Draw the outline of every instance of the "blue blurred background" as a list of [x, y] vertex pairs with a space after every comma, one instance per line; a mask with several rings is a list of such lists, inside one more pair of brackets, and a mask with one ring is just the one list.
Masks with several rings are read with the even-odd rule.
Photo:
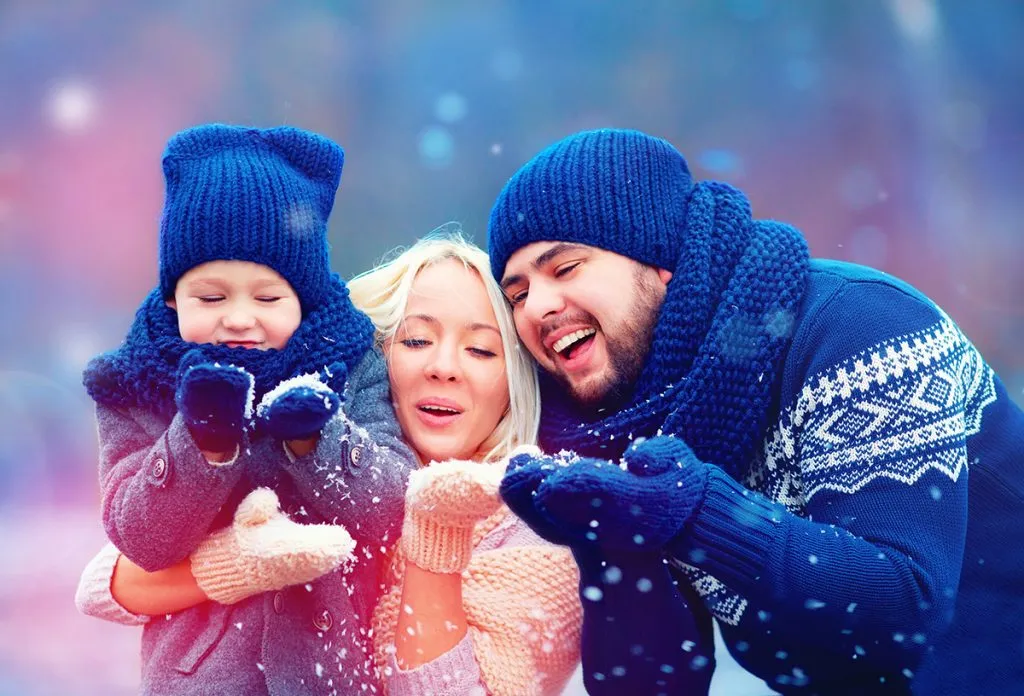
[[[335, 269], [347, 275], [369, 268], [389, 250], [454, 219], [483, 245], [489, 207], [507, 177], [541, 147], [575, 130], [608, 125], [634, 127], [668, 138], [684, 152], [698, 178], [721, 178], [748, 191], [757, 215], [791, 221], [805, 232], [816, 255], [866, 263], [903, 277], [938, 301], [980, 347], [1018, 401], [1024, 401], [1024, 234], [1024, 142], [1024, 4], [1013, 0], [633, 0], [600, 4], [583, 0], [335, 2], [246, 0], [199, 1], [1, 0], [0, 7], [0, 480], [0, 694], [128, 694], [138, 681], [138, 632], [77, 616], [71, 601], [80, 568], [101, 543], [93, 410], [79, 383], [86, 359], [119, 343], [141, 298], [156, 282], [156, 233], [163, 194], [159, 154], [173, 132], [200, 122], [219, 121], [267, 126], [288, 123], [323, 132], [346, 147], [347, 160], [331, 228]], [[765, 693], [745, 682], [724, 665], [716, 693]]]

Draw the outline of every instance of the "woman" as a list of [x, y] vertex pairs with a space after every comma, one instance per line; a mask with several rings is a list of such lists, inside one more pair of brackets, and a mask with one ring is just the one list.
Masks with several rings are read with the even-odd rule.
[[[376, 658], [385, 690], [391, 694], [437, 693], [560, 694], [579, 658], [580, 611], [575, 564], [566, 550], [543, 542], [501, 504], [497, 492], [505, 461], [517, 446], [534, 443], [540, 409], [536, 374], [527, 354], [519, 346], [505, 299], [490, 275], [486, 253], [457, 236], [425, 238], [397, 257], [348, 283], [353, 303], [369, 315], [376, 328], [376, 338], [388, 362], [393, 402], [403, 433], [424, 466], [410, 478], [403, 529], [373, 621]], [[87, 614], [135, 623], [208, 600], [185, 565], [147, 574], [108, 548], [107, 561], [90, 563], [80, 584], [79, 607]]]

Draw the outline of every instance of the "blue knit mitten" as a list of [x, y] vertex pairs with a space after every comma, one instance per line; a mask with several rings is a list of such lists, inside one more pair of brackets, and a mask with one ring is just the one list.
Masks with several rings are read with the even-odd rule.
[[178, 383], [175, 396], [175, 402], [197, 446], [203, 451], [216, 452], [232, 452], [241, 441], [251, 419], [254, 394], [254, 378], [248, 371], [237, 366], [206, 362], [205, 356], [197, 349], [185, 354], [179, 364]]
[[[536, 454], [520, 454], [511, 458], [500, 492], [507, 505], [540, 536], [556, 544], [570, 546], [580, 571], [581, 600], [584, 612], [581, 652], [586, 690], [593, 695], [632, 693], [645, 694], [706, 693], [714, 668], [712, 623], [709, 615], [690, 585], [676, 583], [660, 549], [653, 544], [660, 535], [643, 526], [648, 536], [639, 544], [626, 532], [641, 529], [637, 525], [622, 533], [604, 534], [622, 509], [634, 517], [635, 491], [627, 488], [622, 500], [617, 500], [604, 488], [592, 484], [604, 474], [589, 475], [581, 485], [576, 473], [615, 470], [628, 476], [653, 473], [663, 468], [642, 453], [631, 455], [638, 474], [624, 472], [612, 463], [587, 458], [569, 462]], [[567, 520], [560, 516], [561, 508], [548, 510], [543, 503], [549, 496], [572, 513]], [[557, 493], [561, 480], [571, 481], [566, 494]], [[586, 505], [581, 509], [563, 503], [571, 500]], [[662, 452], [656, 444], [647, 454]], [[668, 526], [665, 522], [656, 525], [659, 530]]]
[[[341, 400], [337, 392], [325, 383], [318, 374], [309, 374], [285, 380], [264, 396], [257, 408], [257, 426], [261, 431], [281, 440], [296, 440], [307, 439], [317, 435], [338, 410]], [[331, 382], [344, 384], [344, 363], [337, 363], [329, 368]]]

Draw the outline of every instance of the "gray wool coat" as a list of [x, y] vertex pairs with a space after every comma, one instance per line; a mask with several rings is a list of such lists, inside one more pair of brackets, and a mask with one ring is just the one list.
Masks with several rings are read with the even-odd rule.
[[211, 465], [197, 448], [179, 413], [169, 423], [144, 410], [98, 408], [103, 523], [110, 539], [124, 555], [146, 570], [155, 571], [185, 560], [211, 531], [229, 524], [240, 500], [261, 485], [275, 489], [285, 512], [296, 522], [343, 524], [356, 541], [357, 563], [344, 578], [336, 571], [308, 585], [257, 595], [229, 607], [211, 602], [147, 623], [142, 638], [142, 694], [271, 695], [381, 693], [373, 669], [369, 622], [380, 591], [380, 571], [386, 550], [400, 535], [406, 481], [416, 458], [405, 444], [391, 404], [386, 365], [379, 351], [371, 351], [348, 377], [340, 415], [327, 423], [315, 451], [293, 461], [281, 442], [268, 437], [243, 442], [237, 460], [226, 466]]

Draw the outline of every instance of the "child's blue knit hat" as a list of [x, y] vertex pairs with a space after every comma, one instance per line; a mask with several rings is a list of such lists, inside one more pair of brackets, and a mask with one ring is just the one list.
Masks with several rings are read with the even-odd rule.
[[488, 247], [493, 275], [500, 281], [509, 257], [520, 248], [537, 241], [565, 241], [599, 247], [660, 268], [675, 270], [679, 257], [688, 201], [694, 184], [684, 157], [667, 141], [634, 130], [606, 129], [576, 133], [549, 146], [520, 168], [505, 185], [492, 209], [488, 229]]
[[316, 306], [327, 290], [330, 275], [327, 223], [343, 168], [344, 154], [341, 146], [322, 136], [292, 127], [265, 129], [212, 124], [184, 130], [171, 138], [162, 157], [167, 192], [160, 227], [159, 256], [160, 288], [165, 299], [173, 296], [178, 279], [191, 268], [213, 260], [244, 260], [266, 265], [281, 274], [297, 293], [304, 311]]

